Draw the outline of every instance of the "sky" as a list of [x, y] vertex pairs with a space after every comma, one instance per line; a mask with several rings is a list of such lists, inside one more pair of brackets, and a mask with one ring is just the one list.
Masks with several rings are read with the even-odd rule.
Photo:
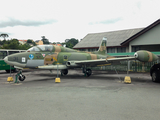
[[[5, 33], [10, 37], [6, 39], [11, 39], [15, 38], [21, 40], [26, 40], [30, 39], [34, 40], [40, 40], [43, 35], [51, 42], [65, 42], [66, 39], [74, 38], [80, 40], [84, 38], [87, 34], [92, 33], [96, 33], [113, 31], [120, 30], [139, 28], [146, 27], [154, 22], [160, 18], [160, 0], [5, 0], [1, 0], [1, 4], [0, 9], [1, 12], [0, 17], [0, 34]], [[2, 40], [4, 38], [0, 38]]]

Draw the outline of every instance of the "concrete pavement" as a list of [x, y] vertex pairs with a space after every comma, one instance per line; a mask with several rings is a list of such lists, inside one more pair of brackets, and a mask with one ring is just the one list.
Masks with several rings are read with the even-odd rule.
[[25, 81], [20, 84], [6, 83], [6, 77], [10, 75], [0, 72], [0, 119], [3, 120], [29, 120], [27, 119], [36, 120], [49, 120], [53, 119], [68, 120], [117, 120], [147, 120], [154, 119], [156, 120], [160, 118], [160, 101], [159, 103], [160, 95], [160, 88], [159, 83], [153, 83], [150, 78], [149, 74], [135, 74], [135, 73], [131, 75], [132, 83], [130, 84], [125, 84], [119, 81], [119, 77], [122, 79], [126, 74], [110, 74], [94, 72], [92, 76], [88, 77], [84, 77], [83, 74], [78, 71], [69, 71], [69, 75], [61, 77], [61, 83], [55, 83], [54, 80], [56, 76], [56, 71], [52, 74], [49, 73], [49, 71], [27, 71], [23, 73], [27, 77]]

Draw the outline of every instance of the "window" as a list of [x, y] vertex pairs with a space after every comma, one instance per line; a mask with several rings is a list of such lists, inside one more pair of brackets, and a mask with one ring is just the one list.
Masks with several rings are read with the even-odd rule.
[[117, 48], [117, 53], [125, 53], [126, 52], [126, 48], [124, 47], [119, 47], [121, 48]]
[[7, 55], [7, 51], [0, 51], [0, 59], [4, 59]]
[[140, 50], [140, 47], [138, 46], [132, 46], [132, 52], [136, 52], [136, 51]]
[[88, 49], [89, 52], [92, 52], [96, 50], [93, 48]]
[[19, 53], [19, 51], [9, 51], [9, 55], [16, 53]]
[[79, 49], [79, 51], [85, 51], [87, 49]]
[[33, 47], [27, 50], [28, 51], [40, 51], [37, 47]]
[[39, 46], [41, 45], [37, 46], [41, 49], [43, 50], [41, 51], [52, 51], [53, 49], [53, 45], [47, 45]]
[[115, 53], [115, 48], [107, 48], [107, 53]]

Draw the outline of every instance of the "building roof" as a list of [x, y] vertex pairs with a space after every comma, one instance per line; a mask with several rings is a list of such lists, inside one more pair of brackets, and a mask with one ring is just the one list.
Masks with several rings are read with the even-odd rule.
[[50, 45], [62, 46], [61, 44], [52, 44]]
[[27, 40], [19, 40], [17, 41], [27, 42]]
[[141, 35], [145, 33], [151, 29], [159, 24], [160, 24], [160, 19], [158, 19], [158, 20], [148, 26], [134, 35], [129, 38], [121, 43], [121, 45], [125, 45], [130, 44], [128, 43], [135, 39]]
[[83, 48], [95, 48], [99, 47], [99, 46], [101, 43], [103, 37], [106, 37], [107, 39], [107, 46], [111, 47], [116, 46], [121, 46], [121, 43], [128, 39], [129, 38], [143, 29], [145, 28], [137, 28], [135, 29], [122, 30], [116, 31], [107, 32], [99, 33], [94, 33], [88, 34], [77, 44], [73, 47], [74, 49]]

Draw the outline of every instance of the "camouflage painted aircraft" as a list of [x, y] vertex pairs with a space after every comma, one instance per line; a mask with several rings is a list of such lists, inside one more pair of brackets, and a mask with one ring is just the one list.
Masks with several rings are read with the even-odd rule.
[[[62, 75], [67, 75], [68, 73], [68, 69], [81, 68], [82, 68], [83, 73], [87, 76], [89, 76], [93, 73], [90, 67], [103, 66], [110, 64], [114, 64], [123, 60], [132, 60], [137, 59], [144, 62], [150, 62], [158, 59], [158, 57], [152, 53], [147, 51], [139, 51], [134, 54], [134, 57], [125, 57], [117, 58], [110, 56], [106, 54], [106, 40], [102, 40], [102, 42], [100, 46], [98, 51], [93, 53], [89, 52], [82, 52], [67, 48], [59, 46], [49, 45], [43, 45], [35, 46], [27, 50], [26, 52], [13, 54], [8, 56], [4, 58], [4, 61], [8, 64], [15, 67], [16, 68], [21, 69], [25, 68], [38, 69], [53, 70], [58, 68], [61, 72]], [[25, 80], [25, 75], [20, 74], [19, 79], [21, 81]]]

